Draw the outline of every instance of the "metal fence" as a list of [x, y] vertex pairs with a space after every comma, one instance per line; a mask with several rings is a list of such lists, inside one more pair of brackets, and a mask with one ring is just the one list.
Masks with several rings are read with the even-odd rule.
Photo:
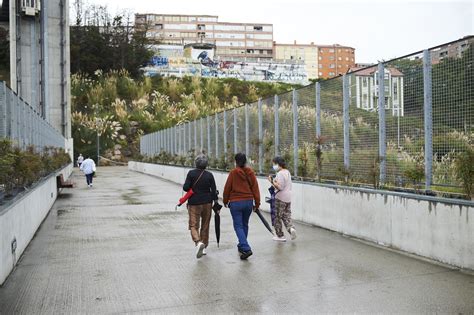
[[246, 152], [252, 166], [258, 173], [265, 174], [271, 172], [271, 160], [274, 155], [284, 156], [293, 175], [306, 179], [346, 181], [377, 186], [381, 185], [396, 187], [423, 186], [428, 190], [435, 186], [460, 186], [454, 170], [454, 159], [457, 154], [474, 147], [474, 91], [473, 36], [364, 68], [355, 69], [342, 76], [320, 82], [257, 102], [143, 136], [140, 145], [141, 154], [150, 157], [166, 152], [174, 162], [177, 156], [182, 156], [181, 162], [190, 164], [194, 155], [204, 151], [211, 159], [211, 167], [225, 169], [232, 165], [232, 155], [237, 152]]
[[64, 148], [65, 144], [65, 140], [61, 133], [53, 127], [33, 108], [14, 93], [11, 89], [6, 86], [5, 82], [1, 81], [0, 84], [0, 138], [8, 138], [14, 141], [14, 143], [23, 149], [29, 146], [33, 146], [39, 151], [47, 146], [51, 147]]

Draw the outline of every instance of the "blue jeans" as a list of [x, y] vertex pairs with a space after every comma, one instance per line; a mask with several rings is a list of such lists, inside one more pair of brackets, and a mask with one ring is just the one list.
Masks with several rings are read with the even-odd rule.
[[248, 226], [249, 219], [251, 215], [253, 208], [253, 200], [243, 200], [241, 201], [234, 201], [229, 203], [230, 210], [233, 220], [233, 226], [239, 242], [237, 246], [240, 251], [247, 251], [252, 250], [247, 240], [248, 232], [249, 227]]
[[87, 185], [92, 184], [93, 178], [93, 173], [89, 174], [84, 175], [86, 176]]

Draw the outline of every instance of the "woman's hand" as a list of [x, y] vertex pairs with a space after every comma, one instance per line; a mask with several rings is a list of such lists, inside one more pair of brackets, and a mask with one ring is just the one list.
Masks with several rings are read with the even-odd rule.
[[273, 184], [273, 179], [272, 175], [269, 175], [268, 178], [269, 182]]

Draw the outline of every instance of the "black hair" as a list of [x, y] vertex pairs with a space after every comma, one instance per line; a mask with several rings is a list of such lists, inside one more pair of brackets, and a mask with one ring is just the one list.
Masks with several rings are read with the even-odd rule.
[[280, 156], [276, 156], [273, 160], [272, 159], [273, 163], [277, 164], [282, 168], [286, 168], [286, 164], [285, 160], [281, 157]]
[[246, 155], [243, 153], [237, 153], [235, 156], [235, 161], [237, 166], [242, 168], [246, 165], [247, 161]]

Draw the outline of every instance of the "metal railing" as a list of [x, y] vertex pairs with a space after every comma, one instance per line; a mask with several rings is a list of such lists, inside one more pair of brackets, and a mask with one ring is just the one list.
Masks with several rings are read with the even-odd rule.
[[0, 138], [9, 138], [19, 147], [23, 149], [29, 146], [34, 146], [36, 150], [40, 151], [45, 147], [65, 148], [65, 138], [53, 127], [33, 108], [19, 97], [2, 81], [0, 84]]
[[473, 51], [474, 37], [470, 36], [459, 40], [361, 69], [355, 69], [342, 76], [312, 84], [308, 86], [237, 108], [142, 136], [140, 146], [141, 154], [150, 157], [165, 153], [173, 158], [187, 156], [189, 161], [196, 153], [205, 152], [211, 159], [211, 167], [227, 168], [233, 165], [232, 157], [235, 152], [245, 152], [249, 158], [251, 166], [259, 173], [270, 173], [272, 156], [279, 155], [284, 156], [293, 175], [308, 179], [348, 181], [378, 186], [382, 185], [389, 187], [424, 186], [427, 191], [435, 186], [461, 186], [454, 170], [454, 159], [457, 154], [474, 147], [474, 72]]

